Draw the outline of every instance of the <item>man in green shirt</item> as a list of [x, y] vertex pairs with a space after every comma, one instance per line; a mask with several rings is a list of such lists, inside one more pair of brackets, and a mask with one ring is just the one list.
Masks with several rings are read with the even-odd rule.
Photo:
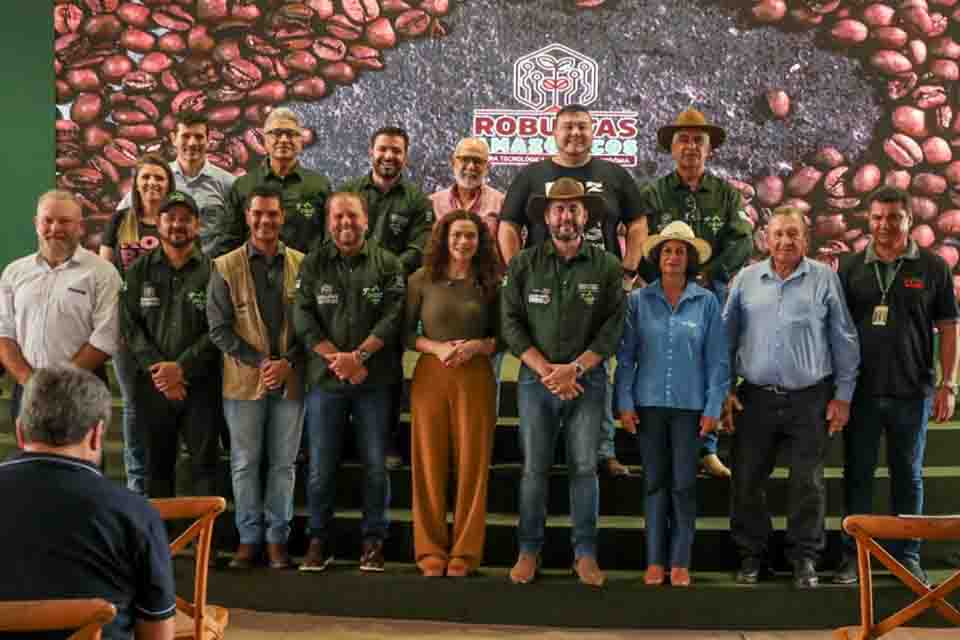
[[217, 406], [220, 401], [219, 376], [210, 376], [210, 370], [217, 367], [219, 353], [210, 340], [206, 312], [206, 291], [211, 272], [211, 262], [196, 246], [199, 224], [200, 209], [192, 197], [184, 192], [173, 191], [161, 206], [158, 224], [160, 247], [142, 256], [127, 269], [121, 297], [121, 332], [137, 364], [136, 403], [144, 409], [137, 425], [142, 430], [147, 456], [146, 492], [150, 498], [175, 496], [175, 469], [178, 451], [178, 435], [182, 434], [189, 452], [194, 489], [197, 495], [218, 495], [215, 479], [218, 456]]
[[[369, 217], [367, 236], [399, 258], [407, 278], [420, 266], [424, 250], [432, 229], [433, 209], [430, 199], [414, 184], [402, 176], [409, 154], [409, 135], [400, 127], [387, 126], [379, 129], [371, 135], [369, 153], [372, 169], [367, 175], [350, 180], [340, 190], [361, 193], [366, 200]], [[404, 402], [402, 381], [392, 386], [393, 400], [392, 428], [386, 465], [391, 469], [398, 468], [402, 463], [398, 439], [400, 411]]]
[[[649, 217], [651, 233], [658, 233], [668, 224], [677, 220], [687, 223], [698, 237], [710, 243], [713, 257], [703, 267], [697, 278], [698, 283], [714, 292], [722, 304], [725, 300], [728, 283], [746, 263], [753, 249], [752, 229], [739, 192], [725, 180], [706, 172], [705, 164], [712, 152], [724, 142], [726, 135], [724, 129], [708, 123], [702, 113], [691, 108], [680, 114], [673, 124], [659, 128], [658, 141], [661, 150], [670, 152], [676, 164], [675, 171], [647, 185], [641, 193], [641, 211]], [[717, 455], [717, 435], [711, 432], [701, 440], [702, 465], [713, 476], [730, 478], [730, 472]], [[641, 267], [642, 275], [650, 277], [652, 265], [644, 263]]]
[[229, 194], [222, 219], [217, 225], [217, 231], [208, 254], [213, 258], [240, 247], [248, 235], [245, 207], [248, 197], [256, 186], [269, 185], [280, 191], [285, 222], [280, 235], [281, 243], [306, 254], [315, 242], [323, 238], [324, 230], [323, 214], [326, 200], [331, 191], [330, 181], [323, 175], [303, 167], [298, 160], [303, 147], [303, 131], [298, 114], [287, 108], [278, 108], [271, 112], [264, 125], [264, 143], [268, 156], [262, 164], [236, 180]]
[[390, 490], [385, 458], [392, 410], [392, 387], [402, 381], [401, 351], [399, 334], [405, 296], [405, 276], [399, 260], [373, 240], [365, 238], [369, 219], [364, 198], [357, 193], [345, 192], [333, 194], [327, 204], [328, 233], [332, 241], [314, 248], [302, 264], [293, 317], [297, 337], [308, 351], [307, 376], [307, 425], [310, 447], [308, 497], [310, 511], [308, 551], [300, 570], [323, 571], [332, 559], [330, 528], [336, 492], [336, 475], [348, 414], [353, 418], [349, 428], [356, 431], [365, 469], [364, 515], [361, 527], [363, 547], [360, 567], [361, 571], [383, 571], [383, 544], [388, 528], [387, 506]]
[[545, 196], [531, 198], [528, 218], [545, 217], [551, 239], [519, 254], [511, 261], [502, 290], [501, 313], [503, 340], [523, 364], [518, 377], [518, 403], [524, 463], [520, 489], [519, 557], [509, 576], [514, 583], [528, 583], [535, 578], [544, 537], [548, 476], [561, 423], [565, 426], [575, 561], [574, 568], [583, 584], [599, 587], [606, 581], [595, 560], [599, 493], [597, 474], [597, 449], [603, 417], [607, 380], [602, 361], [615, 353], [622, 333], [626, 305], [622, 282], [622, 267], [615, 256], [584, 241], [584, 229], [604, 214], [603, 200], [586, 192], [582, 183], [572, 178], [556, 179]]

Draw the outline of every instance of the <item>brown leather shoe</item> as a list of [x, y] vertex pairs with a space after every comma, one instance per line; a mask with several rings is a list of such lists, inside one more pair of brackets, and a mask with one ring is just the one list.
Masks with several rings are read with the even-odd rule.
[[614, 457], [612, 457], [605, 460], [603, 464], [603, 470], [609, 475], [613, 477], [625, 477], [631, 475], [628, 467], [620, 462]]
[[707, 454], [701, 460], [701, 464], [705, 471], [711, 476], [717, 478], [725, 478], [729, 479], [731, 476], [731, 471], [720, 459], [716, 454]]
[[311, 538], [308, 549], [303, 561], [299, 567], [299, 571], [304, 572], [321, 572], [325, 571], [333, 560], [333, 555], [328, 551], [327, 546], [323, 540], [319, 538]]
[[240, 543], [231, 561], [229, 562], [228, 567], [232, 569], [236, 569], [247, 570], [253, 568], [257, 561], [258, 557], [258, 545]]
[[599, 588], [604, 586], [606, 580], [606, 576], [600, 569], [594, 557], [585, 555], [578, 558], [574, 564], [573, 569], [574, 574], [578, 577], [580, 582], [588, 586]]
[[528, 584], [533, 582], [536, 578], [540, 564], [540, 556], [537, 554], [525, 553], [521, 552], [516, 563], [510, 572], [509, 577], [513, 584]]
[[272, 569], [277, 569], [279, 570], [292, 568], [294, 566], [289, 556], [287, 549], [286, 544], [282, 543], [267, 543], [266, 547], [268, 559], [268, 566]]

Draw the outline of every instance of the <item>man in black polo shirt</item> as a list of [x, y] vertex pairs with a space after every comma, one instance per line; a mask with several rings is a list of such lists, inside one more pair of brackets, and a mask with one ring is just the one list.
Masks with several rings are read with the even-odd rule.
[[175, 470], [178, 451], [178, 436], [182, 434], [190, 456], [193, 490], [196, 495], [216, 495], [216, 470], [218, 458], [218, 406], [221, 402], [220, 376], [212, 373], [219, 370], [220, 352], [210, 339], [206, 310], [206, 291], [212, 268], [210, 259], [202, 253], [196, 242], [199, 230], [200, 210], [195, 200], [185, 192], [173, 191], [160, 206], [158, 225], [161, 246], [136, 260], [126, 272], [121, 299], [121, 332], [136, 363], [136, 403], [142, 409], [137, 425], [147, 452], [147, 494], [151, 497], [171, 497], [175, 495]]
[[[0, 465], [0, 494], [4, 499], [4, 527], [0, 527], [0, 565], [4, 572], [0, 584], [0, 600], [102, 597], [117, 606], [117, 618], [104, 629], [104, 639], [168, 640], [173, 638], [175, 606], [173, 575], [165, 528], [158, 513], [145, 499], [106, 479], [100, 472], [106, 428], [111, 415], [111, 397], [106, 385], [91, 373], [75, 368], [37, 369], [26, 384], [16, 428], [18, 443], [22, 449]], [[41, 637], [66, 637], [65, 632]]]
[[[885, 429], [893, 514], [921, 514], [923, 509], [923, 461], [928, 418], [941, 422], [952, 418], [956, 397], [958, 308], [949, 267], [940, 256], [919, 247], [909, 234], [912, 221], [908, 193], [884, 186], [869, 196], [869, 228], [874, 240], [865, 249], [841, 262], [839, 273], [847, 301], [860, 338], [862, 362], [852, 404], [850, 423], [844, 432], [845, 450], [845, 509], [847, 514], [864, 514], [872, 512], [874, 479], [881, 434]], [[891, 553], [921, 581], [927, 582], [919, 558], [919, 540], [907, 539], [892, 545]], [[845, 585], [858, 581], [854, 542], [845, 536], [845, 553], [834, 580]], [[934, 326], [940, 333], [939, 358], [943, 381], [935, 387], [934, 348]]]

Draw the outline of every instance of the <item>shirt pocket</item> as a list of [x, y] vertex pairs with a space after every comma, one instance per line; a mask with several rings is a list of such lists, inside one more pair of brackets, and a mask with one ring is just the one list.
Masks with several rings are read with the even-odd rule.
[[76, 319], [88, 319], [91, 315], [95, 304], [94, 297], [95, 289], [90, 282], [83, 280], [77, 282], [69, 283], [56, 293], [55, 307], [60, 314]]

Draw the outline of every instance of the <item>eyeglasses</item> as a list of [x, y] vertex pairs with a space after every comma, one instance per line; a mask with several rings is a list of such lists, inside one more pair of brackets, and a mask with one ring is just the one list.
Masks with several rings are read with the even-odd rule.
[[457, 160], [464, 164], [473, 164], [481, 167], [487, 165], [487, 159], [479, 157], [471, 156], [456, 156]]
[[291, 140], [300, 138], [302, 134], [299, 130], [293, 129], [273, 129], [265, 132], [265, 135], [274, 139], [278, 139], [285, 137]]

